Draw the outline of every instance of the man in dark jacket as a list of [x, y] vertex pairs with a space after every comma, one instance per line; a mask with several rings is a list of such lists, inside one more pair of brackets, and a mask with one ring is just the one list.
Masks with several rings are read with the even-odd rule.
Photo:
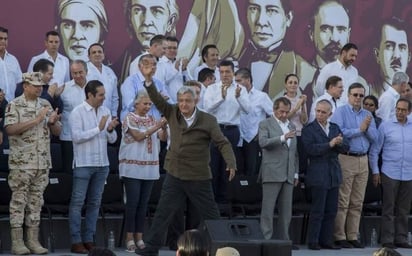
[[219, 219], [219, 212], [213, 194], [211, 183], [212, 174], [209, 167], [210, 155], [209, 146], [212, 141], [220, 151], [227, 165], [227, 171], [229, 171], [229, 180], [234, 178], [236, 167], [236, 160], [231, 145], [221, 132], [215, 117], [196, 108], [196, 94], [190, 87], [184, 86], [180, 88], [177, 94], [178, 103], [174, 105], [168, 103], [157, 90], [152, 79], [157, 61], [148, 55], [139, 63], [139, 68], [145, 79], [144, 85], [151, 99], [158, 109], [166, 118], [170, 127], [170, 144], [165, 161], [164, 168], [167, 172], [153, 222], [149, 231], [145, 237], [146, 245], [144, 249], [136, 248], [136, 253], [140, 255], [158, 255], [159, 248], [162, 246], [165, 233], [176, 212], [185, 205], [187, 198], [195, 206], [203, 219]]
[[333, 238], [334, 220], [337, 212], [338, 200], [339, 186], [342, 181], [342, 175], [340, 165], [338, 159], [338, 154], [349, 151], [349, 145], [346, 139], [342, 138], [342, 133], [338, 125], [327, 120], [331, 116], [332, 105], [327, 99], [318, 101], [315, 108], [316, 119], [305, 127], [302, 132], [302, 140], [310, 161], [305, 180], [305, 185], [310, 189], [312, 200], [309, 222], [309, 239], [308, 248], [313, 250], [326, 249], [340, 249], [340, 247], [333, 244]]

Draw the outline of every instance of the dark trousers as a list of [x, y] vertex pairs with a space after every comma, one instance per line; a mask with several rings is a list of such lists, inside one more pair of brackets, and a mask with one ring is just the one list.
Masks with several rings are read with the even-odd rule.
[[147, 206], [150, 196], [154, 182], [153, 180], [145, 180], [123, 177], [123, 181], [125, 189], [126, 194], [125, 217], [125, 231], [129, 233], [143, 233], [144, 229], [144, 225], [147, 208]]
[[325, 245], [333, 243], [334, 221], [336, 216], [338, 204], [339, 187], [331, 188], [316, 187], [310, 187], [312, 199], [311, 210], [309, 220], [308, 229], [308, 233], [309, 243], [317, 243]]
[[72, 167], [73, 163], [73, 145], [72, 141], [61, 141], [62, 162], [63, 167], [63, 171], [71, 174], [73, 171]]
[[403, 243], [407, 242], [408, 224], [408, 218], [410, 210], [412, 197], [412, 181], [404, 181], [392, 179], [382, 173], [381, 178], [383, 194], [382, 206], [381, 229], [381, 243]]
[[308, 157], [306, 152], [304, 149], [303, 143], [301, 137], [302, 136], [297, 136], [297, 146], [299, 158], [299, 174], [306, 174], [306, 170], [308, 165]]
[[261, 149], [258, 142], [258, 138], [257, 135], [254, 139], [249, 142], [243, 140], [243, 144], [239, 151], [238, 166], [238, 171], [246, 175], [252, 176], [253, 175], [257, 175], [259, 172], [259, 170], [261, 162]]
[[212, 219], [216, 219], [220, 218], [218, 209], [213, 197], [213, 192], [210, 180], [192, 181], [194, 180], [181, 180], [169, 174], [166, 174], [165, 180], [163, 185], [161, 194], [152, 224], [144, 239], [148, 245], [158, 249], [164, 244], [164, 236], [167, 231], [169, 226], [175, 215], [179, 210], [185, 207], [187, 198], [193, 204], [203, 220]]
[[177, 250], [177, 241], [181, 234], [183, 234], [185, 230], [196, 229], [199, 227], [201, 221], [200, 219], [200, 215], [194, 205], [187, 199], [186, 204], [183, 208], [179, 209], [171, 223], [168, 230], [167, 235], [166, 243], [169, 247], [169, 249], [173, 250]]
[[[219, 150], [215, 145], [211, 144], [211, 156], [210, 167], [212, 171], [213, 179], [212, 181], [214, 194], [215, 196], [215, 201], [218, 203], [227, 203], [227, 186], [229, 173], [226, 170], [226, 164]], [[223, 134], [224, 134], [231, 144], [236, 157], [237, 159], [238, 152], [237, 145], [239, 141], [240, 136], [240, 132], [238, 126], [232, 126], [226, 127], [221, 126], [221, 130]]]

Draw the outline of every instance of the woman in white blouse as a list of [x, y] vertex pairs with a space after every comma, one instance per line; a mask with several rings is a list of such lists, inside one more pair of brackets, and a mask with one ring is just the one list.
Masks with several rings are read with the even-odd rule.
[[135, 99], [135, 111], [128, 113], [123, 122], [122, 127], [122, 134], [123, 134], [119, 151], [119, 175], [124, 183], [126, 195], [125, 223], [126, 237], [126, 243], [128, 251], [134, 252], [137, 246], [141, 248], [145, 246], [142, 239], [147, 206], [150, 196], [154, 180], [159, 179], [159, 156], [160, 144], [159, 140], [167, 140], [166, 121], [163, 117], [158, 123], [153, 116], [147, 114], [151, 107], [152, 103], [146, 91], [139, 91]]

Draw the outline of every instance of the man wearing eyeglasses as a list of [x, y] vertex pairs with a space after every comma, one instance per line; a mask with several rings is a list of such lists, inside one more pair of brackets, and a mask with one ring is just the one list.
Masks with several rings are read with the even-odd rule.
[[160, 58], [158, 63], [156, 72], [154, 76], [156, 78], [163, 82], [166, 86], [165, 87], [169, 94], [173, 102], [177, 102], [177, 93], [180, 88], [184, 83], [185, 81], [192, 80], [187, 70], [188, 60], [187, 58], [176, 58], [178, 51], [177, 52], [179, 41], [176, 37], [168, 36], [165, 41], [166, 45], [164, 55]]
[[392, 80], [392, 84], [379, 98], [379, 108], [376, 112], [377, 116], [381, 118], [384, 121], [389, 120], [395, 116], [395, 111], [396, 101], [400, 98], [400, 94], [405, 90], [409, 81], [409, 77], [406, 73], [398, 71], [394, 74]]
[[[383, 198], [381, 224], [381, 240], [382, 246], [394, 249], [397, 247], [404, 248], [412, 248], [407, 239], [408, 227], [408, 217], [410, 212], [412, 197], [411, 191], [412, 189], [412, 172], [409, 170], [412, 163], [409, 153], [412, 149], [412, 135], [410, 132], [412, 128], [412, 122], [408, 116], [411, 112], [412, 107], [411, 102], [407, 99], [402, 98], [396, 101], [396, 117], [392, 117], [391, 120], [382, 123], [379, 128], [379, 136], [375, 144], [373, 143], [369, 153], [371, 167], [373, 175], [373, 182], [375, 186], [382, 182], [383, 194]], [[382, 157], [383, 161], [380, 170], [378, 163], [380, 152], [382, 152]]]
[[362, 101], [365, 94], [365, 89], [361, 83], [353, 83], [348, 90], [348, 102], [349, 103], [337, 108], [336, 113], [332, 116], [331, 121], [339, 125], [344, 137], [349, 140], [350, 149], [348, 152], [339, 155], [339, 161], [341, 166], [343, 179], [339, 189], [338, 211], [335, 220], [335, 227], [334, 236], [336, 245], [346, 248], [363, 248], [363, 245], [357, 239], [357, 235], [359, 231], [359, 225], [363, 201], [368, 178], [368, 158], [367, 154], [370, 144], [376, 139], [378, 135], [374, 119], [370, 112], [362, 108]]

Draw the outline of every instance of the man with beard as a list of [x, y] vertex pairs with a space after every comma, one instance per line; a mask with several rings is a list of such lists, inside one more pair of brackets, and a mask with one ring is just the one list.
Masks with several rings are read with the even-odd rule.
[[316, 55], [312, 63], [316, 68], [320, 70], [327, 64], [336, 60], [339, 56], [339, 52], [343, 45], [348, 43], [351, 29], [349, 25], [349, 17], [346, 9], [340, 3], [333, 1], [326, 1], [318, 6], [309, 26], [309, 36], [315, 47]]
[[[319, 74], [314, 91], [319, 95], [323, 95], [325, 89], [325, 85], [328, 78], [335, 75], [341, 78], [344, 86], [344, 91], [347, 91], [350, 85], [358, 81], [359, 76], [358, 71], [352, 64], [356, 59], [358, 54], [358, 49], [356, 45], [352, 43], [349, 43], [344, 45], [340, 51], [340, 54], [337, 60], [326, 65], [322, 68]], [[346, 93], [344, 93], [341, 98], [342, 105], [348, 102], [348, 97]]]
[[380, 68], [380, 79], [371, 86], [373, 94], [380, 95], [391, 86], [394, 73], [400, 71], [405, 73], [411, 57], [411, 53], [409, 49], [407, 34], [404, 22], [393, 16], [392, 18], [383, 22], [382, 26], [380, 26], [380, 34], [379, 45], [373, 50], [376, 57], [376, 60]]

